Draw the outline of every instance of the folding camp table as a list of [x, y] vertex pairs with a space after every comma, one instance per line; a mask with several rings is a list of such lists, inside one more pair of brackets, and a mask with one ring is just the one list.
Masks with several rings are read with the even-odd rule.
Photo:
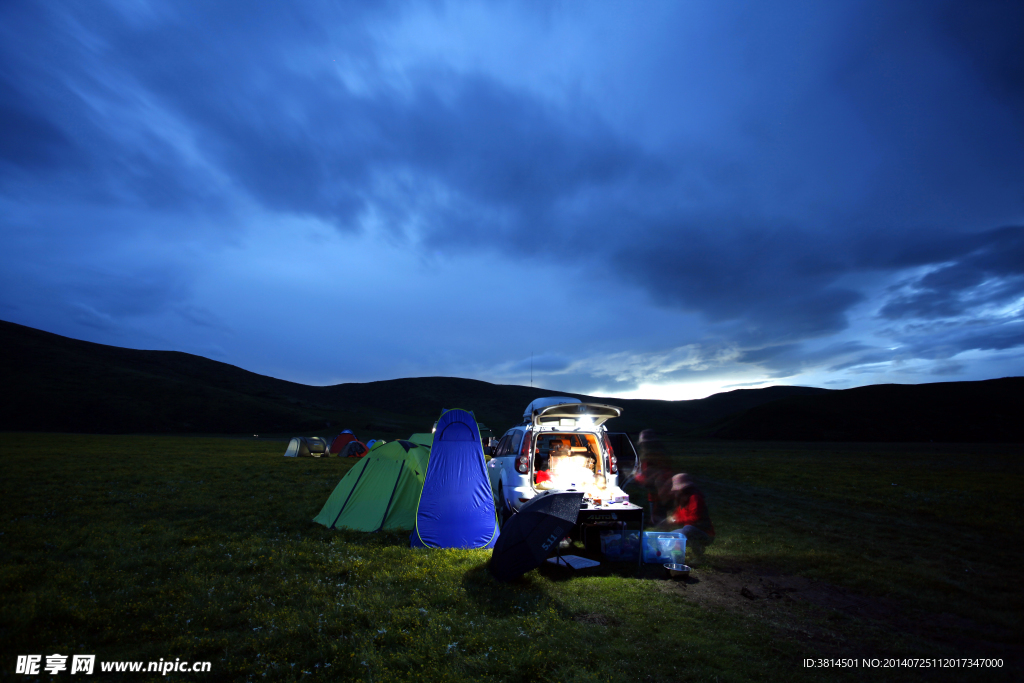
[[642, 541], [644, 525], [644, 508], [631, 503], [617, 503], [596, 507], [589, 505], [579, 511], [576, 524], [580, 533], [580, 540], [588, 551], [595, 551], [600, 552], [600, 533], [604, 531], [617, 530], [621, 532], [630, 531], [636, 531], [638, 535], [638, 569], [642, 567]]

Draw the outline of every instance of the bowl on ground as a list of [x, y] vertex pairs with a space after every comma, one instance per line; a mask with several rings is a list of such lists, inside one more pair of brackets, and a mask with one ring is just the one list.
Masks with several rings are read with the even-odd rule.
[[684, 579], [690, 576], [692, 570], [690, 566], [682, 564], [667, 563], [663, 565], [668, 572], [670, 577], [674, 579]]

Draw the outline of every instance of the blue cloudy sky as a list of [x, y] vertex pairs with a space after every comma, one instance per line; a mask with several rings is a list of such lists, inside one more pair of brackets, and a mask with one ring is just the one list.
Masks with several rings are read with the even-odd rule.
[[788, 384], [842, 388], [874, 383], [972, 380], [1024, 374], [1024, 4], [1017, 2], [731, 2], [248, 2], [7, 0], [0, 4], [0, 318], [81, 339], [134, 348], [183, 350], [277, 377], [312, 384], [442, 375], [516, 384], [537, 386], [607, 396], [692, 399], [730, 388]]

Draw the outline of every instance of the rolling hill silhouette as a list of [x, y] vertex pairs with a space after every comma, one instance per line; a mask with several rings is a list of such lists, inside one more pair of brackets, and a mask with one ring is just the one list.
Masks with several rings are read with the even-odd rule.
[[1024, 378], [1014, 377], [974, 382], [952, 382], [911, 385], [884, 384], [841, 390], [818, 396], [791, 396], [751, 408], [713, 432], [718, 438], [757, 440], [818, 441], [987, 442], [1024, 442]]
[[520, 386], [444, 377], [413, 378], [317, 387], [259, 375], [228, 364], [181, 352], [132, 350], [77, 340], [0, 320], [0, 349], [5, 365], [0, 404], [0, 430], [91, 433], [326, 434], [349, 428], [388, 438], [428, 430], [443, 408], [469, 409], [499, 434], [520, 420], [524, 406], [540, 395], [563, 395], [624, 407], [624, 415], [608, 424], [612, 430], [634, 432], [647, 427], [678, 435], [760, 440], [1024, 441], [1020, 419], [1024, 378], [917, 385], [881, 385], [844, 390], [781, 386], [725, 392], [700, 400], [676, 401], [610, 399]]

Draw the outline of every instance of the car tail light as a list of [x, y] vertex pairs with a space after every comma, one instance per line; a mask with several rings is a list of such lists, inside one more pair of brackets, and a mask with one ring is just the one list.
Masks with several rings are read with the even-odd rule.
[[519, 455], [515, 462], [515, 469], [520, 474], [528, 474], [529, 470], [529, 466], [531, 437], [531, 433], [528, 431], [524, 433]]

